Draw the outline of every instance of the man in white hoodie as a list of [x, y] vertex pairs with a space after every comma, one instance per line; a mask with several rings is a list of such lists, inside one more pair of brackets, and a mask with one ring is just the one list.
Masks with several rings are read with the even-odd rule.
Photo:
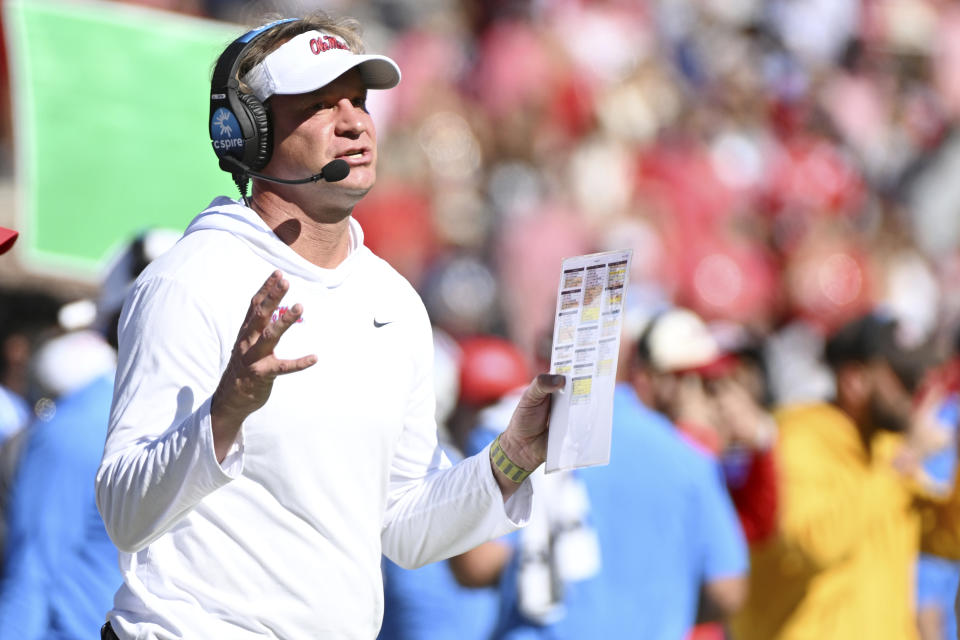
[[[540, 375], [528, 388], [508, 428], [489, 449], [452, 467], [437, 445], [432, 380], [432, 338], [426, 311], [411, 285], [363, 245], [363, 231], [349, 213], [376, 181], [376, 130], [364, 106], [367, 89], [394, 87], [401, 74], [389, 57], [363, 55], [354, 23], [316, 16], [277, 22], [243, 35], [222, 53], [213, 77], [210, 133], [223, 168], [233, 173], [244, 201], [218, 198], [192, 222], [177, 245], [145, 270], [128, 296], [121, 319], [117, 383], [103, 458], [97, 477], [97, 501], [109, 534], [119, 548], [123, 583], [102, 634], [109, 638], [374, 638], [382, 616], [381, 552], [402, 566], [414, 567], [459, 553], [522, 525], [530, 513], [531, 491], [526, 476], [544, 461], [550, 394], [563, 386], [563, 376]], [[246, 198], [246, 178], [253, 176], [252, 195]]]

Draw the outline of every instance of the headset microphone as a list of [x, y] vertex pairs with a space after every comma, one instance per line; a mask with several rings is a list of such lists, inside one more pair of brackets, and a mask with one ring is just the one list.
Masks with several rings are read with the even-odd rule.
[[236, 158], [228, 155], [220, 158], [221, 168], [232, 173], [239, 173], [271, 182], [282, 184], [302, 184], [324, 180], [328, 182], [337, 182], [347, 177], [350, 171], [350, 165], [343, 159], [336, 159], [324, 165], [319, 173], [300, 179], [283, 179], [270, 176], [254, 171]]

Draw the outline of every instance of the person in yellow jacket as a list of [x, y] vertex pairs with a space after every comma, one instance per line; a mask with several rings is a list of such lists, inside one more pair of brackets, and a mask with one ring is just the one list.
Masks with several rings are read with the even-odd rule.
[[871, 314], [845, 326], [827, 342], [826, 357], [838, 381], [835, 402], [782, 408], [777, 414], [779, 430], [776, 452], [780, 496], [777, 533], [751, 549], [750, 594], [746, 605], [731, 624], [736, 640], [860, 640], [911, 640], [918, 637], [914, 613], [914, 564], [920, 549], [951, 558], [960, 558], [960, 490], [945, 496], [926, 491], [918, 477], [910, 424], [917, 424], [938, 400], [936, 390], [914, 409], [911, 394], [930, 359], [899, 345], [896, 323]]

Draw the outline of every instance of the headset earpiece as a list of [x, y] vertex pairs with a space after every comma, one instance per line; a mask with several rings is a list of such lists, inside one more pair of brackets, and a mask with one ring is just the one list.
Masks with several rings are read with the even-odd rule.
[[245, 165], [257, 172], [268, 164], [272, 151], [272, 130], [269, 113], [264, 104], [253, 94], [238, 93], [238, 99], [245, 109], [252, 125], [253, 135], [247, 143], [244, 154]]

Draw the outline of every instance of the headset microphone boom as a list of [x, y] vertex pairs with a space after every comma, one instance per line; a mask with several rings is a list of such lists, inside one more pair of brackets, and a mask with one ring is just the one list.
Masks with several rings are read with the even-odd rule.
[[254, 177], [279, 184], [302, 184], [310, 182], [317, 182], [322, 179], [328, 182], [336, 182], [345, 179], [351, 170], [349, 165], [344, 159], [336, 159], [324, 165], [319, 173], [300, 179], [283, 179], [270, 176], [254, 171], [236, 158], [228, 155], [220, 158], [220, 167], [226, 171], [233, 173], [241, 173], [246, 176]]

